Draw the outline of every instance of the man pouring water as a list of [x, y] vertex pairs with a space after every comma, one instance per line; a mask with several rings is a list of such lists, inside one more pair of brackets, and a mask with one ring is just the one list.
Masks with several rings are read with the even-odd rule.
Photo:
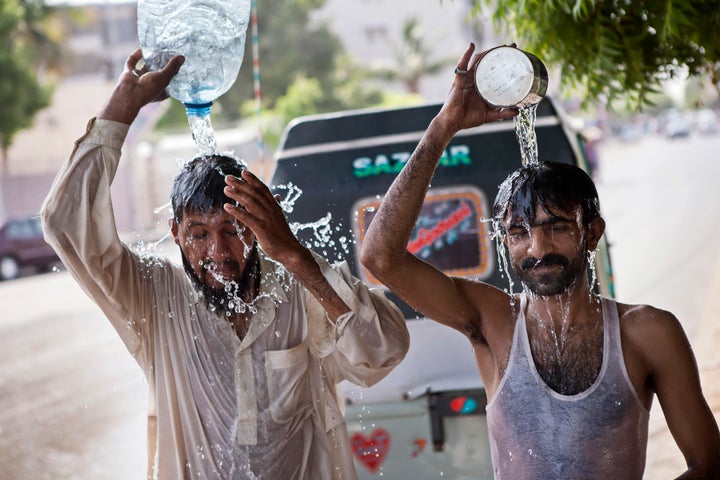
[[320, 480], [357, 478], [336, 386], [343, 379], [366, 386], [376, 383], [404, 358], [410, 342], [403, 315], [384, 295], [351, 276], [346, 262], [332, 265], [303, 246], [292, 233], [279, 203], [267, 187], [235, 158], [215, 154], [195, 158], [182, 167], [173, 182], [171, 231], [182, 257], [182, 267], [160, 256], [138, 254], [121, 241], [114, 223], [110, 189], [127, 131], [143, 106], [166, 97], [164, 90], [183, 62], [176, 56], [161, 70], [135, 69], [141, 57], [140, 49], [130, 55], [118, 84], [56, 178], [42, 209], [44, 233], [76, 280], [104, 312], [144, 372], [149, 385], [148, 440], [148, 479], [257, 479]]
[[589, 176], [575, 166], [549, 162], [527, 165], [510, 174], [501, 186], [492, 210], [497, 235], [522, 286], [521, 293], [506, 292], [479, 280], [449, 276], [410, 253], [406, 248], [437, 165], [446, 146], [458, 131], [516, 115], [518, 108], [493, 108], [476, 92], [473, 71], [484, 54], [475, 55], [471, 44], [459, 60], [449, 95], [406, 164], [389, 189], [363, 240], [361, 261], [371, 273], [417, 311], [468, 336], [488, 396], [487, 419], [495, 479], [642, 479], [645, 466], [649, 411], [657, 395], [672, 434], [689, 467], [679, 478], [720, 479], [720, 433], [702, 392], [695, 358], [679, 321], [670, 313], [650, 306], [623, 304], [595, 294], [588, 275], [588, 258], [596, 249], [605, 228], [595, 187]]

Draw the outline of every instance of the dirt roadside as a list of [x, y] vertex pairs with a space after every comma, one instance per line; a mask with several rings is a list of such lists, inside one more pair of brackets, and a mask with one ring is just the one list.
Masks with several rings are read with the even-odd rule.
[[[717, 318], [720, 310], [720, 295], [707, 295], [697, 330], [698, 334], [690, 340], [697, 359], [704, 393], [717, 421], [720, 423], [720, 356], [717, 349], [720, 344], [720, 323]], [[646, 470], [644, 478], [651, 480], [675, 478], [686, 468], [685, 462], [674, 441], [660, 412], [659, 406], [655, 400], [651, 417], [650, 435]], [[711, 278], [709, 292], [720, 292], [720, 262], [718, 262]]]

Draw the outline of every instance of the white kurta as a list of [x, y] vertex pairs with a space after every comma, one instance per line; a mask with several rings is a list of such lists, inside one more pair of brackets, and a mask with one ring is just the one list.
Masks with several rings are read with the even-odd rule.
[[281, 268], [261, 254], [261, 296], [245, 337], [241, 341], [228, 321], [209, 311], [180, 265], [155, 256], [139, 256], [120, 241], [114, 220], [109, 190], [129, 126], [105, 120], [94, 120], [57, 176], [41, 212], [47, 241], [54, 247], [73, 276], [107, 316], [129, 350], [144, 371], [149, 385], [149, 445], [156, 453], [148, 474], [160, 479], [214, 479], [315, 480], [356, 478], [347, 434], [335, 387], [343, 378], [366, 387], [377, 382], [402, 360], [410, 343], [403, 315], [380, 291], [370, 289], [351, 275], [346, 262], [331, 266], [318, 256], [314, 256], [329, 284], [352, 310], [332, 323], [319, 303]]

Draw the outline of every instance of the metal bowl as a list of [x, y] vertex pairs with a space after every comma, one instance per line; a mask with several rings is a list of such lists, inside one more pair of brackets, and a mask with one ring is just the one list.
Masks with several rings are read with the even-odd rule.
[[546, 92], [548, 82], [547, 69], [541, 60], [534, 55], [514, 47], [506, 46], [500, 46], [489, 50], [477, 64], [475, 72], [475, 83], [478, 93], [491, 105], [497, 107], [524, 107], [536, 104], [543, 98]]

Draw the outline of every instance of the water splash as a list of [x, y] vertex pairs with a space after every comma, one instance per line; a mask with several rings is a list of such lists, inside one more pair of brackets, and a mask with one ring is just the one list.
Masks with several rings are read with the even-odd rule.
[[[589, 324], [587, 320], [571, 322], [571, 299], [574, 295], [573, 291], [553, 297], [553, 302], [534, 293], [525, 287], [522, 294], [528, 299], [526, 314], [526, 318], [536, 323], [538, 329], [549, 336], [549, 342], [531, 340], [533, 355], [538, 365], [544, 365], [541, 375], [551, 388], [562, 394], [576, 394], [587, 390], [596, 381], [598, 373], [602, 365], [602, 336], [603, 326], [602, 315], [595, 321]], [[599, 360], [599, 364], [586, 368], [578, 368], [577, 357], [580, 351], [586, 360], [592, 357]], [[579, 330], [585, 330], [585, 335], [593, 335], [595, 339], [600, 338], [599, 343], [584, 343], [579, 347], [577, 334]], [[596, 307], [596, 313], [601, 313], [601, 303], [599, 298], [591, 294], [590, 302]], [[579, 288], [576, 282], [569, 289]]]
[[300, 231], [309, 230], [312, 234], [310, 245], [313, 248], [322, 248], [328, 246], [331, 241], [332, 230], [331, 223], [332, 215], [329, 211], [325, 216], [313, 222], [302, 223], [298, 222], [291, 222], [290, 225], [291, 231], [297, 236]]
[[537, 104], [525, 107], [520, 107], [518, 115], [514, 117], [514, 123], [516, 134], [520, 148], [522, 165], [526, 167], [539, 165], [537, 139], [535, 129]]
[[[214, 280], [223, 286], [224, 294], [222, 299], [216, 299], [219, 304], [211, 303], [207, 306], [213, 311], [222, 311], [227, 318], [236, 315], [253, 316], [258, 310], [258, 305], [266, 298], [277, 305], [292, 286], [292, 276], [283, 265], [265, 256], [264, 259], [274, 264], [275, 268], [263, 273], [263, 282], [279, 285], [279, 289], [269, 289], [259, 292], [251, 301], [244, 300], [241, 286], [236, 280], [225, 278], [218, 271], [213, 262], [200, 262], [199, 266], [207, 271]], [[291, 222], [289, 226], [294, 235], [304, 232], [309, 240], [301, 240], [304, 246], [320, 253], [330, 262], [343, 260], [349, 252], [353, 241], [342, 235], [336, 240], [333, 239], [333, 232], [341, 232], [343, 226], [334, 224], [331, 213], [327, 213], [325, 216], [315, 221], [305, 223]], [[147, 275], [151, 275], [151, 269], [155, 266], [162, 265], [162, 253], [163, 245], [172, 233], [168, 232], [160, 239], [153, 242], [137, 240], [132, 247], [140, 256]], [[283, 211], [287, 213], [294, 211], [295, 206], [303, 192], [300, 188], [291, 183], [272, 186], [277, 191], [285, 192], [284, 198], [278, 200]], [[245, 226], [236, 221], [235, 226], [236, 233], [243, 243], [243, 257], [249, 259], [254, 243], [245, 241]], [[168, 203], [154, 209], [154, 215], [161, 215], [167, 211], [172, 216], [172, 205]], [[165, 221], [164, 217], [158, 224]], [[332, 259], [332, 253], [336, 258]]]
[[[257, 306], [265, 297], [277, 305], [291, 288], [292, 284], [292, 275], [282, 264], [265, 256], [266, 260], [274, 264], [276, 268], [262, 274], [271, 276], [284, 292], [274, 290], [259, 292], [250, 302], [243, 300], [239, 286], [237, 282], [225, 278], [215, 272], [215, 266], [211, 264], [204, 266], [216, 281], [224, 285], [227, 303], [223, 305], [226, 317], [236, 314], [245, 314], [254, 315], [257, 311]], [[339, 262], [349, 251], [349, 243], [346, 237], [340, 237], [336, 243], [332, 237], [333, 229], [340, 232], [341, 226], [333, 226], [332, 215], [328, 212], [325, 216], [315, 221], [306, 223], [290, 222], [289, 227], [295, 236], [304, 231], [309, 232], [309, 241], [302, 242], [307, 248], [317, 251], [330, 262], [330, 249], [334, 254]], [[302, 190], [292, 183], [273, 186], [276, 191], [286, 191], [285, 197], [278, 200], [279, 204], [284, 212], [288, 213], [293, 211], [296, 203], [302, 194]], [[243, 233], [247, 227], [236, 222], [235, 226], [237, 234], [244, 244], [244, 257], [248, 258], [252, 251], [253, 245], [245, 242]]]
[[286, 191], [285, 197], [280, 199], [279, 203], [283, 211], [287, 213], [292, 213], [294, 210], [294, 206], [297, 201], [304, 191], [291, 182], [286, 183], [288, 184], [280, 184], [273, 187], [277, 190]]
[[528, 299], [528, 310], [532, 311], [542, 329], [548, 331], [552, 337], [554, 349], [554, 355], [559, 365], [566, 349], [569, 331], [570, 303], [569, 297], [565, 298], [563, 295], [555, 296], [558, 300], [560, 308], [560, 317], [559, 333], [558, 331], [554, 313], [550, 306], [550, 302], [532, 292], [529, 288], [523, 285], [523, 291]]
[[217, 153], [217, 144], [210, 116], [211, 104], [194, 105], [186, 104], [185, 106], [192, 135], [201, 156], [207, 156]]
[[513, 299], [513, 291], [514, 283], [510, 269], [507, 249], [503, 239], [503, 228], [500, 219], [492, 218], [493, 219], [481, 218], [481, 222], [485, 223], [489, 222], [491, 225], [490, 231], [491, 239], [495, 240], [496, 251], [498, 259], [498, 267], [500, 274], [508, 279], [508, 288], [507, 292]]
[[587, 263], [591, 274], [590, 281], [590, 287], [589, 289], [591, 298], [598, 281], [597, 268], [597, 258], [599, 251], [599, 247], [594, 250], [588, 253]]
[[[330, 263], [341, 261], [347, 256], [354, 241], [343, 235], [339, 236], [336, 242], [333, 238], [333, 232], [341, 232], [343, 228], [339, 221], [334, 223], [332, 215], [329, 211], [326, 215], [314, 221], [304, 223], [298, 222], [290, 222], [289, 226], [293, 234], [300, 239], [304, 246], [321, 254]], [[297, 202], [303, 193], [302, 189], [291, 182], [284, 184], [273, 185], [273, 191], [285, 192], [284, 198], [280, 198], [278, 202], [285, 213], [292, 213]]]
[[166, 211], [172, 213], [172, 206], [171, 202], [167, 202], [167, 203], [161, 206], [154, 209], [153, 208], [153, 213], [156, 215], [162, 213], [160, 212]]

